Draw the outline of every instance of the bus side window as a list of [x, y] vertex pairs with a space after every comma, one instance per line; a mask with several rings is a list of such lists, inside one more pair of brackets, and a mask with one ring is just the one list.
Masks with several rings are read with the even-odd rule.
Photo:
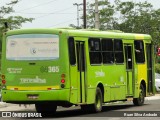
[[101, 64], [102, 60], [101, 51], [101, 46], [100, 39], [96, 38], [89, 38], [89, 52], [90, 60], [90, 64]]
[[103, 62], [105, 64], [113, 64], [114, 62], [114, 54], [113, 47], [113, 43], [112, 39], [103, 39], [101, 40], [102, 44], [102, 48]]
[[118, 39], [115, 39], [114, 42], [114, 46], [115, 58], [115, 62], [118, 63], [124, 63], [124, 59], [123, 48], [122, 40]]
[[73, 37], [69, 37], [68, 41], [69, 55], [70, 64], [73, 65], [77, 64], [76, 63], [75, 49], [74, 37], [73, 39]]
[[135, 54], [136, 62], [139, 63], [144, 63], [145, 62], [144, 49], [144, 45], [142, 40], [135, 40], [134, 42], [135, 50]]

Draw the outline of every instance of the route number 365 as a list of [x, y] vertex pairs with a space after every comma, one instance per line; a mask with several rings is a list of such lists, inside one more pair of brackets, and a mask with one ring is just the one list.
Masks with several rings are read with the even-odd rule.
[[49, 66], [48, 68], [48, 72], [59, 72], [59, 66]]

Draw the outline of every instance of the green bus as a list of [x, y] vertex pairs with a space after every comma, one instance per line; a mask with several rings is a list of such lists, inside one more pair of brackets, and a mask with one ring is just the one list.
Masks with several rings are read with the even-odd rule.
[[62, 28], [56, 28], [54, 29], [28, 29], [12, 30], [5, 33], [3, 37], [2, 50], [2, 100], [7, 103], [24, 104], [35, 104], [36, 112], [55, 112], [58, 106], [69, 107], [73, 105], [78, 105], [82, 107], [80, 109], [95, 112], [101, 112], [103, 103], [132, 100], [135, 105], [143, 105], [146, 96], [154, 95], [154, 57], [153, 53], [154, 49], [151, 36], [150, 35], [125, 33], [116, 31], [100, 31], [79, 29], [81, 30]]

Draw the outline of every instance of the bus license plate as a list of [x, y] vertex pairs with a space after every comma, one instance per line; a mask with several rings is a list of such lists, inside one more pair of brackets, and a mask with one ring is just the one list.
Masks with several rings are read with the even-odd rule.
[[27, 97], [29, 99], [38, 99], [39, 95], [37, 94], [28, 94]]

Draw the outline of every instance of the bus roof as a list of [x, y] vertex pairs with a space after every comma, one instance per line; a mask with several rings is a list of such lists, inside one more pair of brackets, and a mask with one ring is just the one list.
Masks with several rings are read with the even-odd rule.
[[80, 37], [87, 37], [108, 38], [123, 39], [127, 39], [127, 40], [131, 39], [134, 40], [132, 39], [143, 40], [150, 40], [152, 39], [150, 35], [146, 34], [129, 33], [125, 33], [121, 31], [117, 30], [109, 31], [103, 31], [92, 29], [93, 30], [89, 29], [80, 29], [64, 28], [50, 28], [46, 29], [40, 28], [36, 28], [38, 29], [25, 29], [11, 30], [6, 33], [7, 36], [18, 34], [32, 34], [36, 33], [40, 34], [41, 33], [45, 34], [46, 32], [46, 34], [50, 33], [53, 34], [54, 32], [54, 34], [65, 33], [69, 35], [67, 36]]

